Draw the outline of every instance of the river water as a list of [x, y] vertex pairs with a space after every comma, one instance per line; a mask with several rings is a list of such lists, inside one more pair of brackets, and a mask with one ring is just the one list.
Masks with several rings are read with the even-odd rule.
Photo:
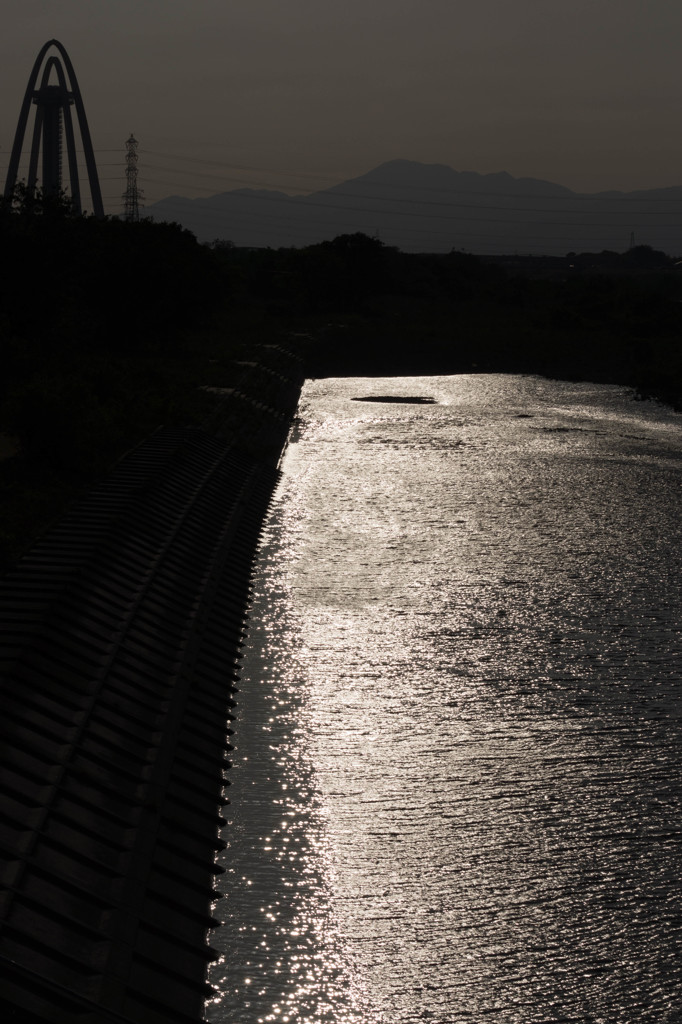
[[[217, 991], [206, 1016], [216, 1024], [294, 1021], [315, 1024], [634, 1022], [682, 1021], [681, 692], [682, 670], [682, 418], [615, 387], [498, 374], [446, 377], [315, 380], [306, 384], [262, 546], [239, 704], [221, 900], [215, 914], [227, 922], [210, 940], [223, 954], [209, 976]], [[370, 396], [402, 398], [403, 402], [356, 402]]]

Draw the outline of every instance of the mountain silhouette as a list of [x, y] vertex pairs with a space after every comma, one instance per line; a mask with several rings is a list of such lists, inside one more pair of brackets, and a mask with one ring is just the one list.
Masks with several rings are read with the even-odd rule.
[[363, 232], [405, 251], [447, 252], [454, 249], [481, 254], [514, 252], [559, 255], [572, 251], [627, 250], [634, 236], [636, 244], [645, 244], [674, 255], [682, 252], [682, 186], [624, 193], [613, 191], [582, 195], [558, 184], [534, 178], [516, 178], [505, 172], [486, 174], [457, 171], [445, 165], [393, 159], [362, 175], [309, 195], [290, 196], [281, 191], [241, 188], [205, 198], [168, 197], [147, 207], [144, 214], [158, 221], [176, 221], [193, 232], [202, 243], [222, 238], [244, 247], [274, 247], [305, 246], [346, 233]]

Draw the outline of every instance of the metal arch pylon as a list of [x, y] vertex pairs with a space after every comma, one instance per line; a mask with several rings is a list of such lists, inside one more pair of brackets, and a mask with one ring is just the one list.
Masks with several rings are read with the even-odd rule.
[[[53, 46], [59, 51], [68, 75], [68, 89], [62, 65], [58, 57], [52, 56], [45, 67], [40, 88], [47, 86], [51, 69], [56, 69], [60, 87], [67, 93], [75, 106], [83, 148], [94, 215], [98, 217], [104, 216], [101, 192], [93, 149], [81, 94], [71, 60], [62, 44], [53, 38], [43, 45], [32, 68], [20, 112], [6, 178], [4, 194], [5, 199], [11, 199], [16, 185], [19, 165], [32, 102], [37, 93], [35, 89], [40, 69], [47, 51]], [[72, 197], [76, 209], [80, 212], [80, 195], [73, 126], [69, 103], [62, 104]], [[38, 152], [43, 124], [43, 113], [39, 106], [36, 114], [29, 172], [29, 187], [36, 186]]]
[[[69, 99], [69, 91], [61, 62], [53, 56], [46, 62], [43, 72], [39, 93], [48, 86], [50, 74], [53, 67], [56, 71], [60, 87], [63, 94], [63, 100], [60, 104], [64, 119], [64, 131], [66, 138], [72, 201], [77, 211], [81, 211], [80, 192], [80, 185], [78, 173], [74, 134]], [[43, 124], [44, 112], [39, 104], [36, 115], [29, 168], [28, 185], [29, 189], [34, 189], [37, 181], [37, 169], [41, 135], [43, 131]], [[44, 139], [43, 152], [43, 183], [46, 184], [46, 147]]]

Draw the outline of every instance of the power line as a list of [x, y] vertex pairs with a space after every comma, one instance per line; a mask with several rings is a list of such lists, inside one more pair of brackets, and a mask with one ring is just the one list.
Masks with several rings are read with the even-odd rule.
[[[682, 203], [682, 186], [669, 186], [670, 190], [680, 190], [680, 197], [645, 197], [641, 194], [661, 189], [640, 189], [616, 194], [594, 193], [579, 193], [568, 190], [567, 194], [543, 196], [530, 192], [488, 190], [436, 185], [419, 185], [406, 182], [400, 184], [373, 178], [368, 184], [373, 186], [404, 191], [434, 192], [441, 195], [476, 196], [518, 199], [531, 199], [537, 202], [559, 201], [569, 203], [581, 202], [620, 203], [642, 202], [647, 203]], [[231, 181], [257, 188], [270, 188], [281, 192], [292, 186], [282, 182], [264, 181], [254, 182], [252, 177], [246, 178], [235, 176], [234, 172], [251, 172], [260, 175], [264, 169], [251, 166], [229, 164], [225, 162], [154, 150], [144, 150], [145, 155], [167, 158], [201, 167], [217, 167], [218, 172], [202, 171], [190, 168], [186, 170], [176, 165], [169, 167], [149, 164], [157, 170], [168, 170], [176, 174], [219, 179], [223, 176]], [[339, 178], [303, 171], [290, 171], [280, 170], [278, 174], [292, 178], [311, 178], [318, 181], [325, 177], [332, 183], [330, 187], [334, 188], [335, 184], [345, 184]], [[103, 149], [94, 153], [117, 153], [119, 150]], [[395, 202], [411, 202], [409, 199], [395, 198]], [[349, 193], [340, 193], [335, 190], [336, 195], [349, 195]], [[111, 162], [101, 166], [117, 166]], [[473, 174], [477, 172], [452, 172], [456, 173]], [[349, 181], [367, 176], [359, 175]], [[83, 151], [79, 150], [77, 155], [84, 156]], [[327, 189], [318, 189], [314, 191], [327, 191]], [[483, 179], [489, 175], [480, 175]]]
[[[496, 223], [515, 224], [513, 218], [487, 217], [469, 217], [458, 214], [430, 213], [412, 209], [391, 210], [375, 205], [360, 206], [316, 201], [306, 197], [300, 201], [301, 208], [378, 215], [382, 213], [395, 216], [434, 220], [451, 220], [459, 222]], [[548, 213], [565, 214], [570, 211], [559, 209], [529, 209], [524, 207], [476, 206], [470, 204], [442, 203], [433, 201], [415, 202], [405, 200], [403, 205], [437, 207], [444, 210], [453, 209], [478, 210], [504, 212], [511, 214], [524, 213], [544, 214]], [[604, 221], [550, 221], [542, 219], [541, 224], [549, 226], [618, 228], [621, 224]], [[216, 197], [189, 199], [178, 197], [191, 204], [193, 215], [224, 209], [223, 204], [211, 203], [211, 199]], [[242, 194], [237, 197], [242, 202], [276, 203], [287, 202], [290, 197]], [[647, 216], [647, 211], [613, 211], [613, 216], [626, 217], [630, 228], [648, 226], [631, 220], [633, 216]], [[682, 229], [682, 222], [658, 227]], [[337, 194], [358, 200], [364, 197], [345, 193]], [[366, 197], [375, 203], [377, 197]], [[682, 210], [676, 212], [682, 214]]]
[[[644, 197], [637, 193], [580, 195], [542, 196], [525, 193], [434, 187], [373, 180], [366, 183], [371, 192], [380, 187], [419, 192], [414, 198], [403, 195], [391, 198], [336, 188], [306, 195], [289, 196], [281, 183], [259, 183], [257, 187], [251, 179], [232, 177], [231, 181], [250, 185], [250, 191], [229, 188], [225, 194], [233, 192], [238, 203], [283, 204], [300, 202], [303, 208], [324, 210], [331, 214], [362, 214], [380, 220], [387, 215], [401, 219], [400, 233], [431, 235], [431, 229], [405, 223], [408, 218], [471, 225], [462, 229], [470, 238], [487, 236], [475, 232], [475, 225], [503, 225], [509, 228], [540, 227], [546, 231], [543, 237], [524, 235], [524, 244], [532, 244], [531, 238], [548, 243], [547, 233], [558, 227], [593, 236], [597, 232], [612, 235], [614, 231], [677, 232], [682, 226], [669, 218], [682, 214], [682, 197]], [[194, 216], [206, 222], [218, 213], [227, 213], [213, 188], [220, 187], [220, 172], [252, 170], [220, 162], [150, 150], [146, 154], [192, 164], [189, 168], [154, 163], [144, 165], [161, 176], [144, 179], [151, 185], [161, 188], [190, 189], [206, 193], [205, 197], [183, 198]], [[259, 213], [259, 219], [301, 235], [308, 234], [312, 226], [301, 225], [293, 205], [289, 213]], [[594, 212], [599, 219], [573, 220], [571, 206], [590, 200], [608, 204], [612, 208]], [[484, 203], [479, 200], [486, 196], [516, 200], [533, 199], [534, 205]], [[448, 197], [471, 196], [474, 201], [463, 202], [451, 201]], [[281, 191], [281, 195], [262, 195], [269, 186]], [[217, 185], [195, 183], [197, 178], [207, 179]], [[121, 165], [107, 161], [100, 166], [111, 168]], [[569, 219], [544, 220], [548, 214]], [[424, 198], [423, 193], [442, 196], [447, 198]], [[390, 226], [383, 224], [382, 231], [394, 233]], [[115, 182], [119, 176], [108, 176], [105, 181]], [[478, 212], [505, 216], [477, 216]], [[239, 216], [236, 210], [229, 210], [230, 217]], [[107, 202], [114, 202], [117, 197], [107, 195]], [[569, 248], [583, 241], [572, 239]], [[264, 234], [266, 229], [260, 231], [249, 224], [251, 230]], [[99, 150], [100, 155], [119, 151]], [[667, 209], [650, 209], [665, 204]], [[669, 223], [659, 223], [667, 216]], [[660, 221], [652, 225], [652, 217]]]
[[[537, 200], [577, 202], [591, 201], [608, 202], [640, 201], [645, 202], [682, 202], [682, 186], [670, 186], [669, 189], [680, 189], [680, 199], [655, 198], [648, 199], [629, 199], [643, 192], [661, 190], [657, 189], [634, 190], [613, 195], [603, 193], [577, 193], [570, 190], [567, 194], [543, 196], [530, 192], [502, 192], [497, 190], [479, 189], [470, 189], [446, 186], [414, 185], [408, 182], [399, 184], [373, 178], [369, 184], [381, 187], [459, 195], [489, 196], [520, 199], [527, 198]], [[251, 177], [246, 179], [236, 177], [230, 172], [237, 171], [251, 171], [258, 174], [262, 173], [262, 168], [247, 167], [193, 157], [187, 157], [181, 154], [170, 154], [152, 150], [144, 150], [147, 155], [161, 157], [167, 157], [204, 166], [215, 166], [223, 169], [226, 177], [233, 181], [250, 184], [254, 187], [265, 187], [283, 191], [287, 186], [279, 182], [261, 181], [255, 186]], [[173, 167], [172, 170], [182, 174], [194, 173], [201, 176], [210, 177], [218, 176], [207, 172], [194, 171]], [[280, 171], [284, 176], [297, 177], [308, 176], [318, 178], [324, 176], [312, 175], [308, 172], [292, 172]], [[347, 183], [336, 178], [328, 178], [337, 184]], [[349, 181], [367, 176], [359, 175]], [[467, 174], [476, 172], [452, 172]], [[484, 179], [488, 175], [480, 175]]]
[[[393, 198], [343, 191], [333, 188], [333, 196], [340, 199], [349, 198], [357, 202], [365, 201], [375, 204], [379, 202], [406, 205], [432, 206], [442, 209], [472, 209], [513, 214], [565, 214], [570, 212], [565, 205], [597, 201], [603, 203], [621, 203], [625, 208], [608, 212], [618, 216], [656, 216], [665, 217], [682, 212], [682, 198], [643, 197], [637, 193], [623, 193], [617, 196], [598, 194], [590, 195], [574, 193], [560, 196], [540, 196], [531, 193], [499, 192], [402, 184], [372, 180], [371, 187], [388, 188], [456, 196], [507, 198], [519, 200], [524, 198], [533, 200], [536, 206], [521, 206], [489, 204], [478, 202], [453, 202], [449, 200], [420, 198], [416, 199], [402, 196]], [[219, 176], [213, 172], [152, 164], [148, 164], [149, 169], [171, 174], [216, 180], [216, 187], [220, 187]], [[149, 184], [179, 189], [186, 188], [215, 195], [211, 186], [199, 185], [191, 182], [148, 177]], [[245, 170], [241, 167], [174, 154], [167, 154], [152, 150], [147, 153], [159, 156], [168, 156], [203, 166], [219, 166], [229, 173], [232, 169]], [[257, 187], [252, 179], [237, 178], [230, 174], [231, 182], [248, 186], [255, 190], [267, 188], [282, 191], [286, 186], [279, 182], [259, 182]], [[645, 204], [667, 204], [669, 209], [633, 209], [631, 204], [635, 202]], [[357, 212], [359, 208], [339, 204], [338, 208]], [[313, 205], [312, 197], [320, 192], [306, 195], [306, 205]], [[378, 207], [370, 206], [367, 212], [379, 211]], [[319, 204], [333, 209], [335, 204], [325, 203]], [[112, 167], [117, 165], [108, 162], [102, 166]], [[558, 202], [562, 204], [549, 206], [544, 204]], [[114, 152], [109, 149], [95, 152]], [[260, 195], [261, 200], [272, 198]], [[227, 192], [240, 190], [228, 188]], [[271, 197], [278, 202], [280, 197]]]

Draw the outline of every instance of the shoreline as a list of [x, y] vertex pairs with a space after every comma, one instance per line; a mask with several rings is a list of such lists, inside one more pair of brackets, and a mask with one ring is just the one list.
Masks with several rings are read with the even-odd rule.
[[207, 995], [206, 965], [218, 955], [206, 944], [205, 933], [221, 924], [210, 915], [219, 868], [214, 861], [226, 795], [230, 725], [250, 594], [250, 577], [263, 522], [279, 478], [278, 466], [303, 382], [293, 375], [277, 389], [277, 409], [254, 399], [255, 419], [241, 408], [252, 399], [222, 396], [210, 428], [162, 428], [124, 457], [107, 477], [76, 502], [0, 582], [3, 627], [0, 652], [4, 712], [2, 770], [8, 810], [17, 827], [5, 842], [11, 856], [2, 876], [8, 895], [1, 908], [0, 956], [4, 961], [5, 991], [0, 1002], [9, 1020], [37, 1020], [73, 1022], [87, 1009], [101, 1020], [147, 1024], [200, 1023]]

